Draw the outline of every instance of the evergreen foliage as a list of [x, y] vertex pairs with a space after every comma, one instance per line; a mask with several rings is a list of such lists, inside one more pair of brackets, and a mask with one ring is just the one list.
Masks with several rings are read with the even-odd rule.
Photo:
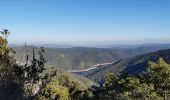
[[7, 39], [7, 35], [9, 35], [9, 34], [8, 30], [4, 29], [5, 30], [0, 33], [4, 36], [0, 36], [0, 98], [3, 100], [10, 99], [14, 98], [12, 99], [22, 99], [22, 83], [19, 77], [18, 76], [17, 72], [16, 74], [15, 72], [19, 67], [16, 63], [16, 61], [13, 56], [14, 53], [13, 50], [9, 48], [7, 44], [8, 44]]
[[92, 99], [93, 95], [92, 90], [87, 88], [88, 89], [85, 89], [77, 82], [73, 80], [71, 80], [71, 77], [66, 74], [60, 76], [59, 77], [57, 76], [50, 77], [51, 79], [45, 86], [37, 96], [36, 99], [42, 99], [43, 97], [43, 100], [47, 100], [51, 98], [53, 98], [55, 100], [81, 100]]
[[116, 73], [108, 73], [105, 78], [105, 82], [103, 85], [102, 89], [95, 94], [99, 93], [96, 98], [103, 99], [113, 100], [111, 99], [120, 100], [129, 100], [133, 99], [142, 100], [169, 100], [170, 96], [169, 94], [170, 92], [170, 65], [166, 63], [165, 62], [161, 57], [157, 63], [151, 62], [149, 62], [146, 73], [146, 75], [131, 75], [127, 73], [118, 74]]

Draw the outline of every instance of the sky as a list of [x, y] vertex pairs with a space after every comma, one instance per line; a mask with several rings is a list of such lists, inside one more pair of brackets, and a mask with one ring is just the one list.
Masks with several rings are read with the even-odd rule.
[[0, 30], [7, 28], [12, 33], [9, 37], [9, 42], [12, 43], [41, 43], [88, 43], [107, 42], [123, 44], [129, 43], [170, 43], [170, 0], [0, 0]]

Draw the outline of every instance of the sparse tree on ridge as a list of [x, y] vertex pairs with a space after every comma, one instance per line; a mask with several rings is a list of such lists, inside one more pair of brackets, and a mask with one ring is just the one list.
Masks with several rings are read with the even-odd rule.
[[3, 31], [0, 31], [0, 33], [5, 37], [3, 38], [7, 39], [10, 33], [8, 29], [3, 29]]

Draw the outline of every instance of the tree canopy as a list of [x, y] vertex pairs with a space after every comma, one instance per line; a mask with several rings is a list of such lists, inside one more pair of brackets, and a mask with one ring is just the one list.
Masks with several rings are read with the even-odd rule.
[[161, 57], [156, 63], [154, 62], [149, 62], [148, 65], [145, 75], [133, 75], [126, 73], [119, 74], [115, 73], [110, 73], [106, 74], [105, 81], [105, 82], [101, 90], [96, 92], [99, 92], [99, 95], [96, 97], [102, 99], [106, 98], [110, 100], [111, 99], [120, 100], [135, 99], [152, 100], [154, 99], [169, 100], [170, 96], [170, 65], [165, 62]]

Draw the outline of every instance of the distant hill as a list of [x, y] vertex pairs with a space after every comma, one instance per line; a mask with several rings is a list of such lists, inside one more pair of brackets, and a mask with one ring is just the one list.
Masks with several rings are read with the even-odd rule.
[[82, 74], [86, 77], [92, 80], [92, 81], [102, 83], [104, 76], [106, 73], [111, 72], [127, 72], [131, 74], [141, 74], [145, 72], [147, 67], [148, 62], [150, 61], [157, 62], [160, 57], [164, 59], [165, 61], [166, 62], [170, 64], [170, 49], [163, 49], [165, 50], [161, 50], [154, 52], [149, 53], [136, 56], [132, 58], [129, 58], [123, 59], [113, 64], [105, 66], [101, 66], [98, 68], [94, 70]]
[[[47, 63], [47, 64], [52, 65], [54, 65], [58, 67], [66, 70], [70, 70], [85, 69], [92, 67], [92, 65], [94, 65], [104, 63], [108, 63], [119, 60], [120, 59], [130, 58], [140, 54], [143, 54], [159, 50], [163, 49], [170, 48], [170, 45], [168, 44], [160, 45], [148, 44], [150, 45], [145, 45], [138, 47], [134, 48], [128, 47], [130, 48], [120, 48], [116, 47], [112, 48], [92, 48], [82, 47], [64, 48], [46, 48], [46, 52], [45, 56], [48, 62]], [[15, 58], [16, 57], [19, 63], [24, 63], [25, 59], [25, 54], [26, 50], [24, 46], [14, 46], [13, 48], [16, 52]], [[32, 49], [34, 48], [37, 53], [38, 47], [32, 46], [27, 46], [27, 49], [30, 56], [29, 55], [30, 60], [32, 56]]]
[[131, 74], [136, 73], [141, 73], [145, 71], [148, 63], [148, 61], [152, 61], [154, 62], [158, 61], [159, 58], [163, 58], [165, 61], [166, 62], [170, 64], [170, 49], [164, 49], [166, 50], [161, 50], [154, 52], [149, 53], [141, 55], [139, 55], [133, 58], [129, 61], [127, 66], [125, 70], [123, 70], [129, 73], [133, 73]]
[[[119, 56], [110, 50], [109, 49], [105, 49], [89, 48], [46, 48], [46, 52], [45, 56], [49, 65], [54, 65], [58, 67], [66, 70], [77, 69], [85, 69], [91, 67], [91, 65], [97, 64], [99, 63], [112, 62], [112, 61], [120, 58]], [[15, 55], [18, 61], [18, 62], [23, 63], [25, 60], [25, 47], [23, 46], [19, 46], [21, 47], [16, 47], [12, 48], [16, 51], [16, 55]], [[33, 47], [38, 55], [38, 49], [37, 47], [29, 46], [28, 45], [27, 49], [29, 53], [30, 57], [29, 56], [30, 60], [32, 56], [32, 49]]]

